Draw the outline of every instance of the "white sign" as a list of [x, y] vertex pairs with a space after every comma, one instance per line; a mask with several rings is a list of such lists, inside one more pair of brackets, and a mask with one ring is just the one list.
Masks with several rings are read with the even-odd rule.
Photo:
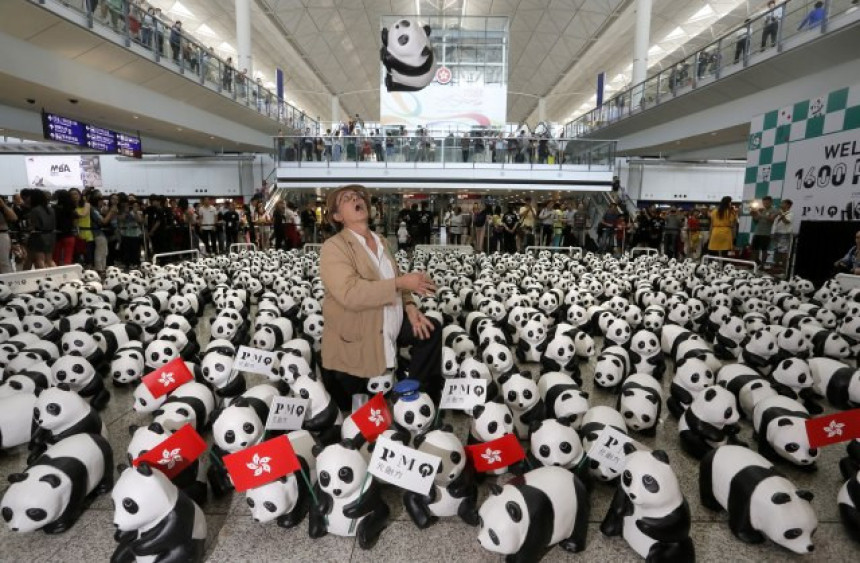
[[[453, 81], [443, 84], [433, 81], [421, 91], [413, 92], [402, 91], [388, 92], [383, 83], [380, 88], [380, 122], [384, 125], [404, 125], [410, 132], [419, 127], [427, 127], [437, 129], [453, 126], [478, 127], [503, 127], [506, 122], [507, 100], [507, 86], [499, 83], [485, 84], [481, 81], [477, 82]], [[382, 75], [383, 81], [385, 74], [383, 70]]]
[[288, 431], [301, 429], [308, 410], [308, 405], [309, 401], [306, 399], [286, 397], [274, 397], [270, 409], [268, 419], [266, 423], [266, 429], [271, 430], [286, 430]]
[[236, 355], [233, 366], [233, 370], [261, 374], [259, 375], [270, 376], [275, 373], [278, 367], [278, 357], [276, 353], [246, 346], [240, 346]]
[[44, 279], [50, 280], [60, 284], [70, 281], [81, 281], [83, 269], [80, 265], [70, 265], [38, 270], [30, 270], [19, 272], [0, 275], [0, 281], [5, 282], [13, 293], [28, 293], [38, 291], [38, 281]]
[[602, 466], [606, 467], [619, 474], [623, 469], [625, 463], [626, 455], [624, 451], [624, 445], [629, 442], [633, 442], [632, 438], [614, 428], [609, 426], [605, 426], [596, 439], [587, 453], [587, 457], [597, 461]]
[[800, 220], [819, 220], [842, 221], [860, 220], [860, 128], [806, 140], [789, 143], [782, 198], [793, 199], [794, 229], [798, 231]]
[[455, 378], [453, 379], [446, 379], [440, 403], [440, 409], [451, 409], [471, 411], [476, 405], [483, 405], [486, 401], [486, 395], [487, 381], [482, 379], [471, 379]]
[[50, 189], [67, 188], [82, 188], [88, 186], [101, 187], [102, 183], [99, 157], [95, 155], [40, 155], [36, 156], [28, 156], [25, 161], [29, 187]]
[[429, 493], [442, 458], [410, 448], [381, 435], [375, 442], [373, 453], [369, 465], [369, 473], [380, 479], [401, 488], [425, 495]]

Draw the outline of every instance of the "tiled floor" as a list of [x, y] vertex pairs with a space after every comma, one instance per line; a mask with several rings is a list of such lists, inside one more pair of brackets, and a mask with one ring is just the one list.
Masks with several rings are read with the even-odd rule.
[[[261, 525], [252, 521], [242, 495], [233, 494], [221, 499], [213, 499], [204, 507], [209, 531], [207, 553], [208, 561], [500, 561], [498, 557], [482, 549], [477, 542], [477, 530], [455, 519], [441, 522], [425, 531], [419, 531], [404, 512], [398, 492], [389, 488], [384, 495], [392, 510], [392, 521], [372, 551], [362, 551], [352, 539], [328, 536], [318, 540], [308, 539], [306, 524], [290, 530], [282, 529], [273, 524]], [[815, 538], [816, 550], [812, 555], [798, 556], [768, 542], [760, 545], [744, 544], [732, 536], [728, 528], [725, 514], [714, 513], [703, 508], [698, 499], [698, 463], [680, 450], [676, 422], [666, 413], [655, 438], [639, 438], [645, 445], [666, 449], [691, 508], [693, 520], [692, 535], [699, 561], [783, 561], [798, 560], [836, 562], [860, 561], [860, 543], [849, 538], [839, 519], [835, 499], [842, 482], [837, 467], [838, 460], [844, 455], [844, 447], [839, 445], [824, 449], [818, 462], [819, 470], [811, 474], [796, 471], [786, 465], [780, 468], [798, 487], [813, 491], [820, 525]], [[94, 500], [73, 529], [63, 535], [51, 536], [39, 532], [27, 535], [13, 534], [0, 525], [0, 561], [106, 561], [114, 550], [111, 500], [107, 495]], [[622, 538], [606, 538], [599, 532], [599, 525], [610, 503], [613, 488], [596, 484], [592, 493], [591, 522], [585, 552], [574, 555], [553, 548], [544, 561], [567, 560], [634, 561], [638, 559]], [[118, 463], [129, 441], [128, 425], [148, 423], [149, 417], [131, 412], [131, 388], [112, 389], [113, 397], [102, 415], [107, 426]], [[0, 480], [24, 467], [25, 453], [19, 449], [0, 455]], [[615, 405], [615, 394], [590, 388], [591, 365], [583, 373], [593, 404]], [[467, 421], [463, 415], [445, 415], [464, 439], [467, 432]], [[670, 366], [663, 380], [666, 392], [673, 373]], [[745, 423], [742, 439], [751, 440], [751, 427]], [[200, 343], [208, 341], [208, 333], [201, 322]]]

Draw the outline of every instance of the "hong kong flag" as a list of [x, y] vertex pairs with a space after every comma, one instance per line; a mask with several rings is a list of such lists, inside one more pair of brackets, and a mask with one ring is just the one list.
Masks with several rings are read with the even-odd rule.
[[193, 376], [183, 360], [178, 357], [156, 370], [148, 374], [142, 378], [142, 382], [150, 392], [154, 398], [158, 398], [171, 392], [180, 386], [193, 380]]
[[810, 446], [816, 448], [850, 440], [860, 438], [860, 408], [858, 408], [830, 415], [813, 418], [806, 420], [806, 429]]
[[485, 472], [496, 470], [509, 466], [524, 459], [526, 455], [522, 447], [514, 434], [507, 434], [495, 440], [478, 444], [465, 446], [467, 454], [471, 459], [476, 471]]
[[351, 416], [364, 438], [369, 442], [374, 442], [383, 432], [389, 428], [392, 423], [392, 417], [384, 398], [383, 394], [380, 392], [371, 399], [360, 408], [355, 411]]
[[181, 428], [148, 452], [133, 460], [133, 465], [137, 467], [142, 461], [161, 471], [171, 480], [194, 462], [207, 448], [206, 443], [189, 423]]
[[236, 491], [240, 492], [264, 485], [286, 475], [290, 474], [300, 469], [301, 465], [287, 436], [282, 435], [226, 456], [222, 459], [226, 468], [232, 479]]

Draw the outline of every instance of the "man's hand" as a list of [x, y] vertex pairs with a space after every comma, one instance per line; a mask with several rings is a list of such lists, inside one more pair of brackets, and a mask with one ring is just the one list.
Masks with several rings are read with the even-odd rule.
[[409, 306], [406, 310], [407, 317], [411, 325], [413, 333], [416, 337], [422, 340], [429, 338], [431, 333], [434, 329], [434, 325], [424, 314], [419, 311], [417, 307]]

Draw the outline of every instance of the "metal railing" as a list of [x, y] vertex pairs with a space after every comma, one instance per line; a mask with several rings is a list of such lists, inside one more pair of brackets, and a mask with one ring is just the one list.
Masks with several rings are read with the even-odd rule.
[[191, 249], [193, 250], [184, 250], [164, 253], [154, 254], [152, 258], [153, 264], [157, 265], [159, 259], [170, 258], [178, 256], [189, 255], [193, 255], [193, 260], [198, 260], [200, 252], [197, 250]]
[[165, 17], [154, 14], [154, 8], [145, 9], [143, 3], [127, 0], [29, 0], [33, 3], [69, 21], [95, 30], [114, 43], [151, 60], [168, 70], [175, 72], [286, 126], [301, 131], [309, 127], [316, 132], [319, 122], [278, 97], [275, 92], [237, 68], [230, 56], [225, 60], [216, 54], [213, 47], [206, 45], [173, 25]]
[[601, 106], [564, 125], [564, 135], [573, 138], [581, 137], [674, 98], [794, 47], [801, 45], [817, 36], [825, 34], [839, 26], [849, 25], [860, 20], [860, 9], [849, 0], [827, 0], [823, 2], [822, 19], [810, 25], [808, 17], [814, 8], [814, 0], [791, 0], [778, 5], [775, 19], [767, 11], [749, 20], [705, 47], [651, 76], [641, 83], [634, 85], [615, 95]]
[[752, 268], [754, 274], [758, 274], [758, 265], [755, 261], [749, 260], [716, 256], [710, 255], [702, 256], [701, 263], [706, 266], [710, 262], [719, 262], [724, 264], [727, 263], [748, 266]]
[[312, 253], [319, 253], [323, 245], [318, 243], [308, 243], [303, 245], [303, 251], [305, 254]]
[[422, 244], [414, 246], [414, 251], [451, 253], [470, 254], [474, 254], [474, 248], [469, 245], [454, 245], [432, 244]]
[[581, 260], [583, 253], [582, 248], [570, 246], [565, 247], [545, 246], [529, 246], [525, 248], [525, 253], [538, 252], [545, 250], [552, 252], [568, 252], [571, 256]]
[[258, 247], [255, 243], [231, 243], [228, 248], [229, 253], [233, 253], [234, 249], [238, 251], [247, 250], [256, 251]]
[[835, 276], [836, 281], [838, 281], [842, 289], [847, 291], [851, 290], [855, 288], [860, 288], [860, 276], [856, 275], [843, 273], [840, 273]]
[[629, 250], [631, 258], [635, 257], [638, 254], [659, 255], [659, 250], [654, 248], [648, 247], [634, 247]]
[[492, 137], [455, 136], [451, 134], [443, 136], [430, 136], [419, 134], [407, 134], [403, 136], [369, 135], [342, 136], [338, 132], [331, 134], [274, 137], [274, 147], [279, 166], [311, 167], [366, 166], [406, 168], [412, 167], [475, 168], [492, 166], [515, 169], [551, 168], [577, 170], [612, 170], [615, 164], [616, 142], [607, 140], [561, 139], [529, 137], [505, 138], [504, 148], [497, 148]]

